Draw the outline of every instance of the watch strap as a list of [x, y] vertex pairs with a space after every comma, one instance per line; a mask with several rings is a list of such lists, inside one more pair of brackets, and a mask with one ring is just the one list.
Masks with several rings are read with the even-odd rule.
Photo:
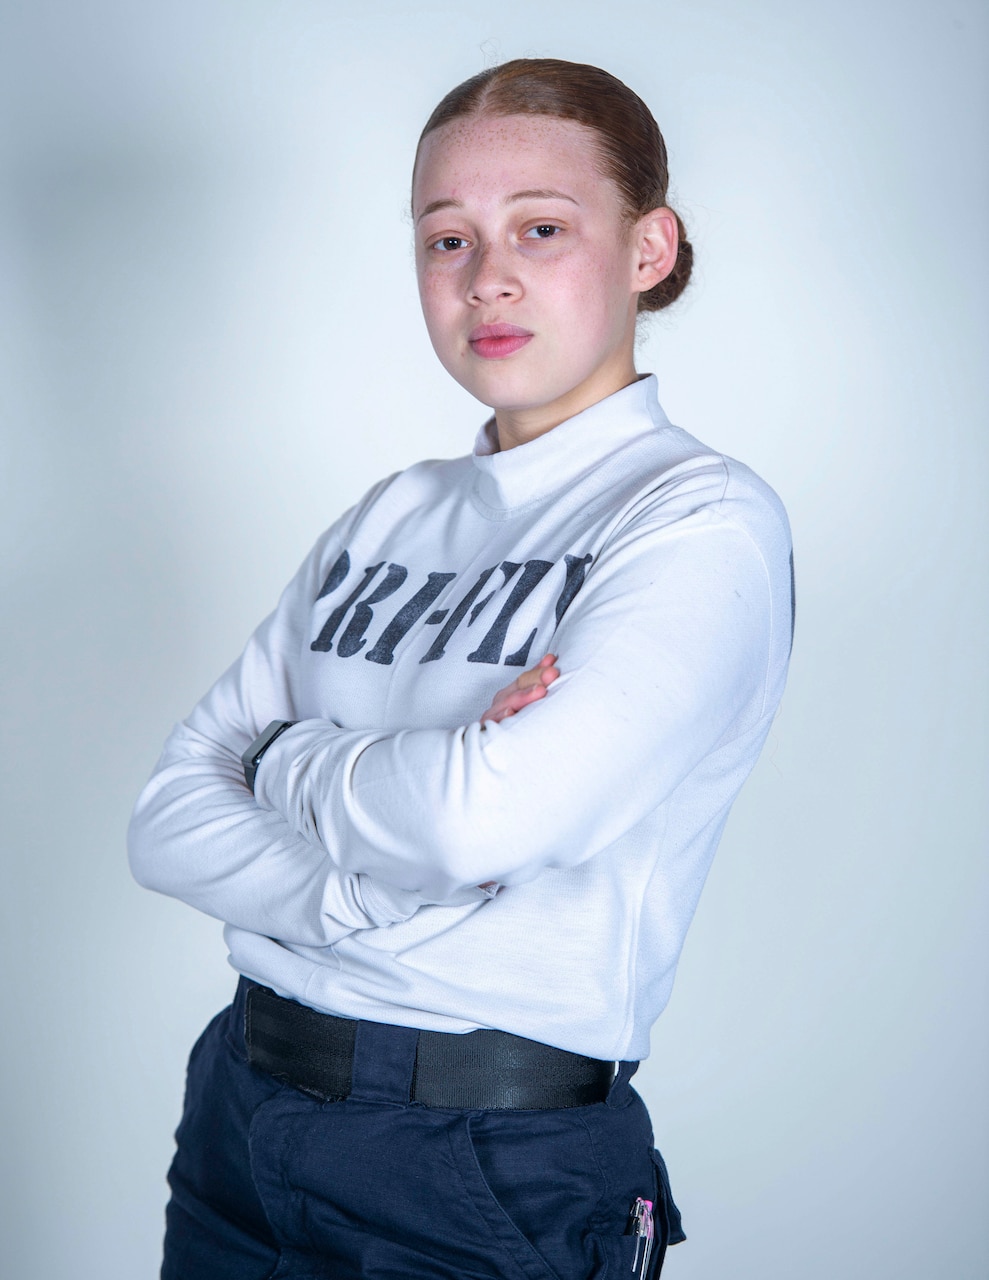
[[279, 736], [298, 722], [291, 720], [273, 720], [242, 754], [241, 759], [244, 769], [245, 781], [253, 795], [258, 766], [266, 751]]

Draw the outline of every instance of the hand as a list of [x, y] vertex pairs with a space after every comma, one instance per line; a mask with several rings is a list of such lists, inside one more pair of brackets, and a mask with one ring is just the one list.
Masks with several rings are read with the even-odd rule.
[[560, 675], [554, 654], [546, 654], [535, 666], [522, 674], [510, 685], [496, 693], [490, 706], [482, 715], [480, 721], [482, 725], [488, 720], [498, 722], [514, 714], [521, 709], [545, 696], [548, 686]]

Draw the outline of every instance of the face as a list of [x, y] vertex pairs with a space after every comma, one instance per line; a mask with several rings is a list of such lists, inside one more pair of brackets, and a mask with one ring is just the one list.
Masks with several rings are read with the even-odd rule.
[[424, 315], [431, 341], [443, 365], [460, 384], [495, 411], [503, 447], [540, 433], [635, 380], [633, 352], [637, 298], [671, 270], [676, 249], [675, 223], [666, 209], [630, 228], [615, 183], [602, 175], [595, 132], [579, 124], [541, 116], [459, 119], [430, 134], [423, 142], [413, 184], [417, 272]]

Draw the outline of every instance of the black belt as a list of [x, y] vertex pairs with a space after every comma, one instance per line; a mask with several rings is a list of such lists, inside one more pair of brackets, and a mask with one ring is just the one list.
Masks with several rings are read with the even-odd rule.
[[[570, 1052], [497, 1030], [481, 1029], [463, 1035], [419, 1030], [409, 1100], [431, 1107], [454, 1109], [542, 1109], [578, 1107], [605, 1100], [614, 1078], [614, 1064]], [[319, 1012], [278, 995], [264, 986], [251, 985], [246, 996], [245, 1034], [249, 1063], [322, 1101], [343, 1100], [350, 1094], [357, 1021]]]

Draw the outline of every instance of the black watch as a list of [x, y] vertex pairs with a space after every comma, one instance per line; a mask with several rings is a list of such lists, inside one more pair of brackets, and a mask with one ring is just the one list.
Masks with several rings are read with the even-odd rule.
[[298, 722], [287, 720], [276, 720], [271, 722], [243, 753], [241, 757], [244, 768], [245, 781], [252, 793], [254, 792], [257, 769], [265, 752], [280, 735]]

